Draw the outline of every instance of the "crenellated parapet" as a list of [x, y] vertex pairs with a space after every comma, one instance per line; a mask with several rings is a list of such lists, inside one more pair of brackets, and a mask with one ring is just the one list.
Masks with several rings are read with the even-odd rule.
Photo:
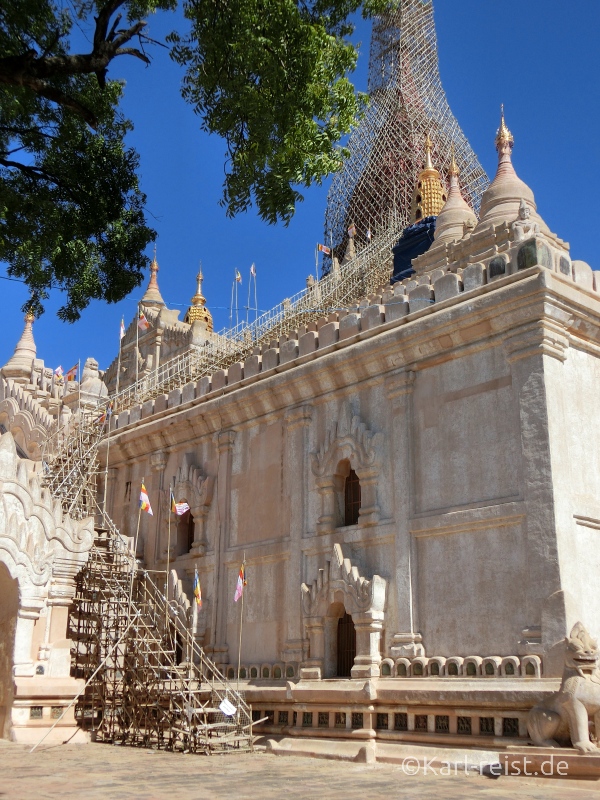
[[498, 255], [489, 254], [486, 259], [451, 272], [440, 268], [394, 284], [367, 296], [356, 306], [329, 314], [264, 344], [244, 360], [190, 382], [126, 410], [115, 416], [113, 425], [120, 430], [141, 420], [176, 409], [189, 403], [208, 400], [219, 394], [237, 389], [354, 344], [379, 333], [409, 324], [426, 316], [454, 306], [467, 310], [475, 299], [538, 274], [550, 273], [558, 278], [558, 285], [581, 290], [581, 303], [588, 304], [588, 298], [600, 298], [600, 271], [595, 271], [583, 261], [572, 261], [563, 249], [548, 247], [547, 238], [536, 236], [524, 241], [512, 242], [509, 250]]

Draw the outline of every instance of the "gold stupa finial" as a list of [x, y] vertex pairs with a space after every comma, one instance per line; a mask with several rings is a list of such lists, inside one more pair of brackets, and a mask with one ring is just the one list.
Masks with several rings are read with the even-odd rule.
[[184, 322], [188, 324], [198, 321], [204, 323], [207, 331], [212, 333], [213, 329], [213, 321], [212, 316], [206, 305], [206, 300], [202, 293], [203, 274], [200, 261], [199, 270], [196, 277], [197, 286], [195, 295], [191, 299], [192, 304], [189, 308], [184, 318]]
[[459, 170], [458, 166], [456, 162], [455, 153], [455, 147], [453, 142], [451, 145], [451, 161], [449, 171], [449, 176], [459, 176]]
[[505, 146], [507, 146], [512, 149], [514, 142], [514, 137], [506, 125], [504, 113], [504, 106], [502, 103], [501, 108], [501, 122], [496, 135], [495, 144], [498, 151]]
[[446, 190], [439, 171], [433, 166], [432, 157], [432, 142], [428, 132], [425, 141], [425, 166], [420, 172], [417, 179], [417, 185], [413, 194], [412, 211], [411, 218], [413, 223], [430, 216], [437, 216], [446, 202], [447, 197]]
[[425, 170], [432, 170], [434, 169], [431, 157], [432, 145], [431, 139], [429, 133], [427, 133], [425, 143], [426, 155], [425, 166]]

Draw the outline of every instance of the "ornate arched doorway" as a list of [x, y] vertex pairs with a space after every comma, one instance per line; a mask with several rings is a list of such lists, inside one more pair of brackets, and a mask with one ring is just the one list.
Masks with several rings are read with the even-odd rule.
[[381, 661], [380, 642], [385, 606], [386, 580], [375, 574], [371, 580], [366, 580], [343, 554], [339, 544], [334, 544], [332, 556], [326, 569], [320, 569], [317, 579], [310, 585], [302, 584], [302, 606], [305, 631], [309, 642], [309, 657], [301, 671], [302, 676], [311, 679], [339, 677], [350, 677], [357, 678], [378, 676]]
[[12, 578], [7, 568], [0, 561], [0, 738], [7, 738], [10, 726], [10, 712], [13, 700], [13, 677], [14, 647], [19, 601], [19, 593], [17, 580]]

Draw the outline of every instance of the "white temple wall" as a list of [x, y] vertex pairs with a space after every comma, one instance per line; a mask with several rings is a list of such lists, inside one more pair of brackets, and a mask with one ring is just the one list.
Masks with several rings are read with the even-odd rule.
[[600, 549], [598, 545], [600, 529], [600, 499], [598, 493], [598, 477], [600, 473], [600, 433], [598, 405], [598, 388], [600, 384], [600, 359], [595, 349], [581, 349], [571, 346], [565, 350], [565, 360], [547, 359], [547, 376], [550, 436], [558, 551], [560, 561], [561, 589], [568, 595], [565, 602], [566, 626], [571, 626], [580, 620], [594, 637], [600, 637], [600, 587], [598, 583], [600, 572]]
[[[245, 554], [248, 569], [247, 624], [241, 661], [306, 662], [308, 640], [320, 649], [318, 626], [327, 592], [308, 603], [314, 618], [310, 636], [300, 600], [300, 584], [312, 585], [327, 564], [336, 543], [366, 581], [378, 575], [386, 589], [381, 615], [362, 630], [373, 648], [377, 640], [376, 622], [383, 631], [381, 649], [385, 657], [541, 655], [566, 633], [568, 612], [596, 603], [594, 588], [579, 589], [583, 573], [590, 587], [597, 566], [591, 527], [579, 524], [574, 515], [600, 519], [593, 498], [600, 467], [594, 393], [599, 369], [580, 345], [584, 338], [577, 314], [590, 326], [598, 302], [540, 268], [483, 288], [468, 301], [424, 309], [405, 323], [390, 321], [381, 332], [365, 330], [363, 340], [326, 346], [327, 334], [318, 332], [324, 353], [308, 354], [298, 365], [276, 362], [271, 349], [258, 379], [251, 358], [246, 379], [236, 364], [229, 387], [224, 372], [149, 402], [125, 415], [110, 450], [119, 483], [131, 481], [132, 497], [120, 507], [130, 536], [136, 528], [139, 482], [144, 475], [156, 516], [141, 516], [146, 563], [165, 568], [169, 482], [176, 482], [176, 499], [195, 503], [204, 532], [187, 555], [172, 554], [171, 562], [189, 593], [197, 563], [203, 587], [202, 641], [219, 663], [237, 663], [239, 608], [232, 601], [237, 573]], [[360, 475], [362, 499], [358, 525], [345, 526], [342, 519], [343, 471], [350, 466]], [[575, 317], [566, 316], [554, 297], [562, 292]], [[572, 567], [573, 555], [587, 566]], [[571, 586], [573, 602], [562, 596]]]

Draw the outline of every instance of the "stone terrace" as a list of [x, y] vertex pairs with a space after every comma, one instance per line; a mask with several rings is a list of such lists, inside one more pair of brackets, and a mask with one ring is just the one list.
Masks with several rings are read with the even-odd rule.
[[68, 745], [43, 748], [30, 755], [26, 747], [0, 740], [0, 759], [3, 766], [0, 797], [12, 800], [82, 800], [105, 800], [109, 798], [155, 800], [171, 797], [181, 800], [232, 800], [254, 800], [257, 796], [265, 800], [303, 800], [314, 797], [349, 800], [404, 798], [429, 800], [433, 797], [455, 800], [482, 798], [486, 800], [586, 800], [600, 795], [599, 782], [517, 777], [504, 777], [494, 780], [475, 774], [447, 776], [432, 773], [409, 776], [400, 765], [382, 764], [370, 765], [267, 755], [263, 753], [222, 758], [178, 755], [155, 751], [95, 744], [87, 747]]

